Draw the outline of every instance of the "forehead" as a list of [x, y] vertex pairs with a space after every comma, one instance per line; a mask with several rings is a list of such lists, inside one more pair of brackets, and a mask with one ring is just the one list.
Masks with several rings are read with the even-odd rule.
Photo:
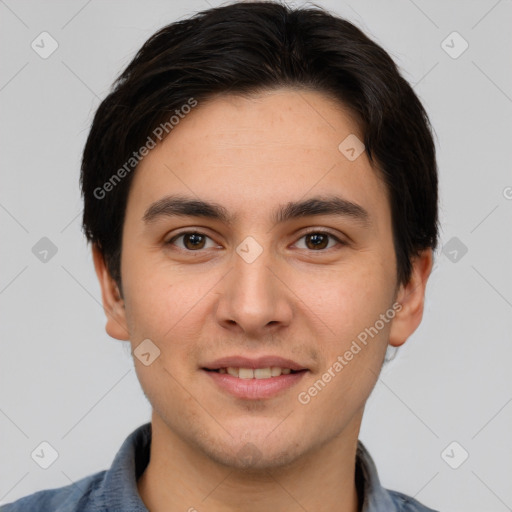
[[386, 188], [364, 152], [356, 160], [350, 161], [338, 147], [346, 140], [363, 140], [363, 134], [351, 113], [339, 103], [318, 92], [283, 89], [263, 92], [246, 97], [230, 95], [219, 95], [199, 104], [175, 126], [169, 136], [146, 156], [138, 166], [130, 190], [127, 212], [132, 208], [137, 208], [139, 218], [143, 215], [142, 209], [170, 194], [182, 194], [223, 204], [239, 219], [264, 213], [271, 203], [279, 204], [315, 196], [335, 193], [364, 206], [372, 217], [382, 216], [388, 207]]

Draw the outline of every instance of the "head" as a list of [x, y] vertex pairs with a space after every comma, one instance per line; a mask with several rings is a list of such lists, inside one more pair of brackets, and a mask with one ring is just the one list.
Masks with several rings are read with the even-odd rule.
[[[247, 442], [257, 447], [261, 466], [288, 462], [327, 442], [345, 429], [357, 429], [364, 405], [377, 379], [388, 346], [401, 346], [421, 322], [425, 288], [438, 238], [437, 177], [434, 143], [425, 109], [388, 54], [352, 24], [319, 8], [294, 9], [275, 3], [246, 3], [214, 8], [164, 27], [147, 41], [118, 79], [96, 113], [83, 155], [81, 182], [84, 199], [83, 229], [91, 244], [107, 317], [107, 332], [114, 338], [130, 341], [133, 350], [148, 338], [160, 353], [149, 366], [134, 358], [139, 381], [155, 412], [177, 437], [219, 461], [233, 466]], [[217, 359], [235, 355], [257, 358], [266, 355], [289, 358], [305, 369], [293, 387], [266, 399], [239, 399], [219, 389], [208, 371]], [[290, 409], [290, 417], [276, 430], [275, 425]]]

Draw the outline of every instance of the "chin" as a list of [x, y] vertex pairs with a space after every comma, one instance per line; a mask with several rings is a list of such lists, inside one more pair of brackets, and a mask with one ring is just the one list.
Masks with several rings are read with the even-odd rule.
[[[273, 430], [265, 428], [260, 430], [245, 431], [243, 435], [234, 435], [218, 442], [204, 444], [200, 447], [206, 454], [210, 458], [216, 462], [232, 469], [254, 471], [260, 472], [269, 469], [288, 466], [300, 456], [304, 447], [300, 446], [300, 439], [296, 439], [288, 432], [284, 432], [278, 437], [274, 431], [272, 435], [273, 439], [269, 440], [269, 433]], [[274, 423], [272, 428], [276, 428]]]
[[294, 462], [299, 454], [288, 450], [278, 449], [280, 450], [269, 450], [268, 447], [258, 446], [254, 443], [248, 442], [241, 447], [236, 453], [221, 452], [207, 454], [216, 462], [232, 469], [255, 473], [259, 473], [270, 469], [281, 468], [288, 466]]

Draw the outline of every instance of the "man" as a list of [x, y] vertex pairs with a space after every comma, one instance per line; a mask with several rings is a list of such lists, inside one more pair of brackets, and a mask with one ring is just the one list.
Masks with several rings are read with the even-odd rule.
[[110, 337], [130, 342], [139, 381], [153, 409], [151, 421], [128, 436], [110, 468], [63, 488], [38, 492], [2, 508], [5, 512], [24, 511], [260, 511], [267, 510], [331, 512], [430, 511], [415, 499], [381, 487], [372, 457], [358, 439], [365, 403], [376, 383], [388, 346], [400, 347], [421, 323], [425, 291], [438, 238], [437, 175], [434, 145], [426, 112], [386, 52], [351, 24], [320, 9], [292, 9], [276, 3], [238, 3], [209, 10], [163, 28], [145, 43], [96, 112], [83, 157], [81, 182], [84, 199], [83, 229], [92, 246]]

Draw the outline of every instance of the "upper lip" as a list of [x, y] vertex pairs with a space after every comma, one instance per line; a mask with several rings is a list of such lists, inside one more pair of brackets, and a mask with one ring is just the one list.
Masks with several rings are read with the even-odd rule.
[[307, 370], [307, 368], [289, 359], [271, 355], [255, 358], [251, 358], [240, 356], [227, 356], [216, 360], [203, 366], [204, 369], [217, 370], [221, 368], [233, 367], [238, 368], [250, 368], [254, 369], [272, 367], [289, 368], [294, 371]]

